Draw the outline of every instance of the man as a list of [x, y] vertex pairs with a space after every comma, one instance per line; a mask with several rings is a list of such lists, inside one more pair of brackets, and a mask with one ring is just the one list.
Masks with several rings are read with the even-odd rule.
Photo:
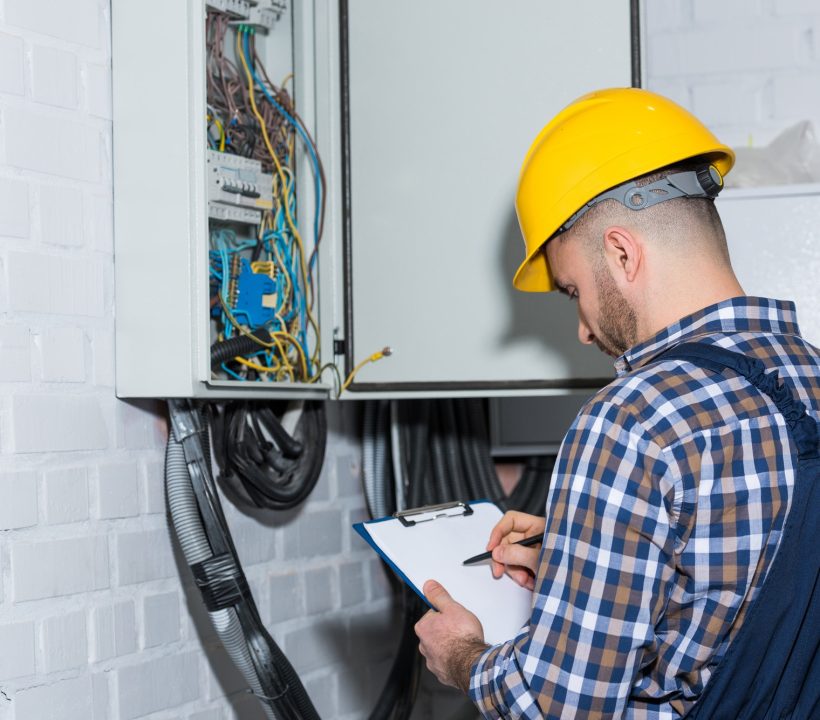
[[[722, 226], [713, 201], [735, 156], [689, 113], [663, 97], [638, 89], [615, 89], [588, 94], [565, 109], [539, 134], [524, 163], [515, 202], [528, 253], [513, 282], [520, 290], [562, 292], [578, 305], [579, 339], [616, 358], [617, 379], [594, 395], [579, 414], [563, 441], [543, 518], [508, 512], [490, 535], [494, 575], [505, 572], [534, 591], [530, 623], [510, 642], [488, 648], [479, 621], [432, 580], [423, 589], [434, 608], [417, 625], [421, 651], [439, 680], [467, 691], [485, 717], [568, 718], [584, 717], [679, 718], [695, 704], [760, 589], [778, 545], [794, 487], [796, 462], [786, 425], [770, 399], [736, 374], [714, 372], [680, 360], [659, 360], [658, 355], [687, 341], [722, 347], [761, 359], [768, 370], [775, 368], [815, 419], [820, 408], [819, 352], [801, 339], [792, 303], [745, 296], [732, 270]], [[510, 544], [520, 538], [544, 532], [542, 550]]]

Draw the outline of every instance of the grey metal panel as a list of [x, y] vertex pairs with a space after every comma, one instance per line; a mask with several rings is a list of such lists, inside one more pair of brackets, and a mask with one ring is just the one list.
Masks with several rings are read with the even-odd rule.
[[364, 369], [358, 379], [370, 383], [547, 380], [612, 376], [612, 366], [596, 349], [578, 346], [574, 306], [556, 296], [518, 294], [511, 286], [511, 277], [524, 252], [512, 206], [517, 174], [527, 148], [541, 127], [565, 104], [593, 88], [630, 85], [629, 0], [579, 0], [569, 3], [522, 0], [501, 4], [487, 0], [420, 0], [410, 3], [350, 0], [350, 62], [354, 350], [357, 361], [388, 344], [396, 350], [394, 356]]
[[725, 227], [734, 269], [747, 294], [794, 301], [797, 307], [799, 324], [804, 337], [815, 345], [820, 345], [820, 215], [820, 185], [807, 185], [743, 190], [726, 190], [718, 199], [717, 206]]
[[[115, 0], [112, 8], [113, 90], [114, 230], [115, 234], [116, 382], [119, 396], [165, 396], [192, 392], [192, 347], [195, 343], [191, 281], [193, 242], [190, 212], [189, 173], [192, 162], [190, 104], [189, 47], [179, 29], [193, 25], [189, 3], [139, 2]], [[162, 108], [162, 131], [152, 128], [150, 116]], [[163, 47], [163, 52], [146, 52], [145, 38], [151, 38], [152, 47]]]
[[544, 454], [556, 454], [567, 431], [581, 408], [593, 393], [580, 394], [571, 394], [546, 398], [542, 397], [500, 398], [491, 400], [489, 405], [491, 452], [497, 456]]

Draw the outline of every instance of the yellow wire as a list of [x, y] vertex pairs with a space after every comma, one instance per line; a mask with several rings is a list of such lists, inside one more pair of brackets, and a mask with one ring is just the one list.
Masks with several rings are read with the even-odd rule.
[[222, 122], [215, 116], [209, 115], [206, 116], [208, 120], [210, 120], [216, 125], [218, 129], [220, 134], [220, 138], [219, 151], [224, 153], [226, 144], [226, 134]]
[[[218, 297], [223, 310], [231, 323], [237, 330], [241, 334], [250, 338], [260, 345], [266, 348], [271, 348], [275, 346], [279, 352], [284, 364], [283, 368], [290, 375], [291, 381], [295, 381], [295, 377], [293, 371], [286, 353], [282, 346], [278, 336], [283, 335], [295, 343], [300, 355], [303, 367], [305, 367], [304, 355], [301, 352], [301, 348], [292, 336], [286, 333], [271, 333], [273, 342], [267, 343], [246, 330], [235, 318], [220, 296]], [[302, 375], [307, 378], [306, 367]]]
[[300, 266], [302, 273], [303, 281], [307, 288], [307, 272], [305, 263], [303, 242], [290, 213], [289, 200], [289, 193], [284, 170], [272, 146], [263, 117], [259, 112], [255, 99], [253, 77], [241, 46], [240, 31], [237, 31], [236, 40], [236, 50], [248, 80], [248, 88], [251, 107], [254, 114], [259, 122], [265, 144], [273, 161], [280, 179], [285, 197], [284, 208], [288, 224], [300, 250]]
[[270, 373], [276, 372], [281, 369], [280, 365], [273, 367], [268, 367], [248, 360], [240, 356], [233, 358], [233, 359], [243, 365], [251, 368], [261, 372]]
[[347, 377], [342, 386], [343, 391], [348, 389], [356, 375], [365, 365], [372, 362], [376, 362], [392, 354], [392, 350], [388, 347], [386, 347], [381, 350], [373, 354], [354, 367]]
[[292, 335], [286, 332], [279, 331], [270, 334], [276, 339], [278, 337], [282, 337], [290, 342], [296, 349], [301, 363], [302, 375], [305, 380], [308, 381], [308, 376], [306, 360], [303, 350], [297, 339]]
[[[273, 161], [282, 184], [284, 196], [284, 208], [287, 221], [296, 242], [299, 248], [300, 268], [305, 289], [308, 289], [308, 276], [305, 258], [304, 246], [301, 237], [291, 216], [289, 205], [289, 194], [282, 166], [272, 146], [264, 120], [257, 107], [255, 99], [253, 77], [241, 46], [240, 30], [236, 31], [236, 53], [240, 60], [248, 80], [248, 88], [251, 107], [254, 114], [259, 122], [265, 144]], [[310, 307], [306, 307], [308, 319], [316, 334], [316, 349], [311, 359], [319, 354], [320, 337], [318, 325], [313, 316]]]
[[219, 148], [220, 152], [224, 152], [226, 145], [226, 133], [224, 127], [222, 123], [218, 118], [214, 118], [216, 124], [220, 132], [220, 143]]
[[272, 334], [272, 338], [282, 359], [283, 370], [286, 371], [292, 382], [295, 381], [295, 376], [293, 371], [293, 367], [288, 357], [284, 347], [282, 345], [277, 334]]
[[309, 383], [315, 383], [320, 380], [325, 370], [330, 369], [334, 370], [335, 379], [335, 383], [336, 398], [338, 399], [342, 392], [342, 385], [343, 385], [340, 372], [338, 366], [334, 363], [325, 363], [319, 370], [309, 381]]
[[275, 243], [271, 243], [274, 258], [279, 265], [282, 271], [281, 274], [285, 281], [285, 290], [284, 297], [289, 298], [292, 291], [292, 286], [289, 273]]

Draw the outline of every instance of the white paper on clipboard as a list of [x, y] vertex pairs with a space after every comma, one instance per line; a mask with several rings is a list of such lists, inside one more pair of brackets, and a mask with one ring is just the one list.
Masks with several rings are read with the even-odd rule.
[[483, 551], [492, 529], [502, 516], [501, 510], [488, 500], [469, 503], [471, 514], [461, 512], [422, 514], [410, 517], [424, 518], [412, 525], [406, 525], [396, 518], [385, 518], [355, 525], [357, 531], [420, 596], [424, 597], [421, 589], [428, 578], [438, 581], [454, 599], [475, 614], [483, 625], [485, 641], [490, 644], [497, 644], [515, 637], [531, 616], [532, 591], [518, 585], [506, 575], [496, 579], [492, 576], [489, 561], [468, 566], [462, 564], [464, 560]]

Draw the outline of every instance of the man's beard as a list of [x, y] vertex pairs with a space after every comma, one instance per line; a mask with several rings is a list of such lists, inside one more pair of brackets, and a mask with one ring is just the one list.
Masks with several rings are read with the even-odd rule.
[[609, 270], [605, 265], [595, 269], [595, 281], [598, 288], [599, 320], [599, 326], [595, 341], [597, 346], [604, 352], [615, 357], [622, 355], [637, 342], [637, 318], [634, 310], [628, 303], [626, 299], [616, 286]]

